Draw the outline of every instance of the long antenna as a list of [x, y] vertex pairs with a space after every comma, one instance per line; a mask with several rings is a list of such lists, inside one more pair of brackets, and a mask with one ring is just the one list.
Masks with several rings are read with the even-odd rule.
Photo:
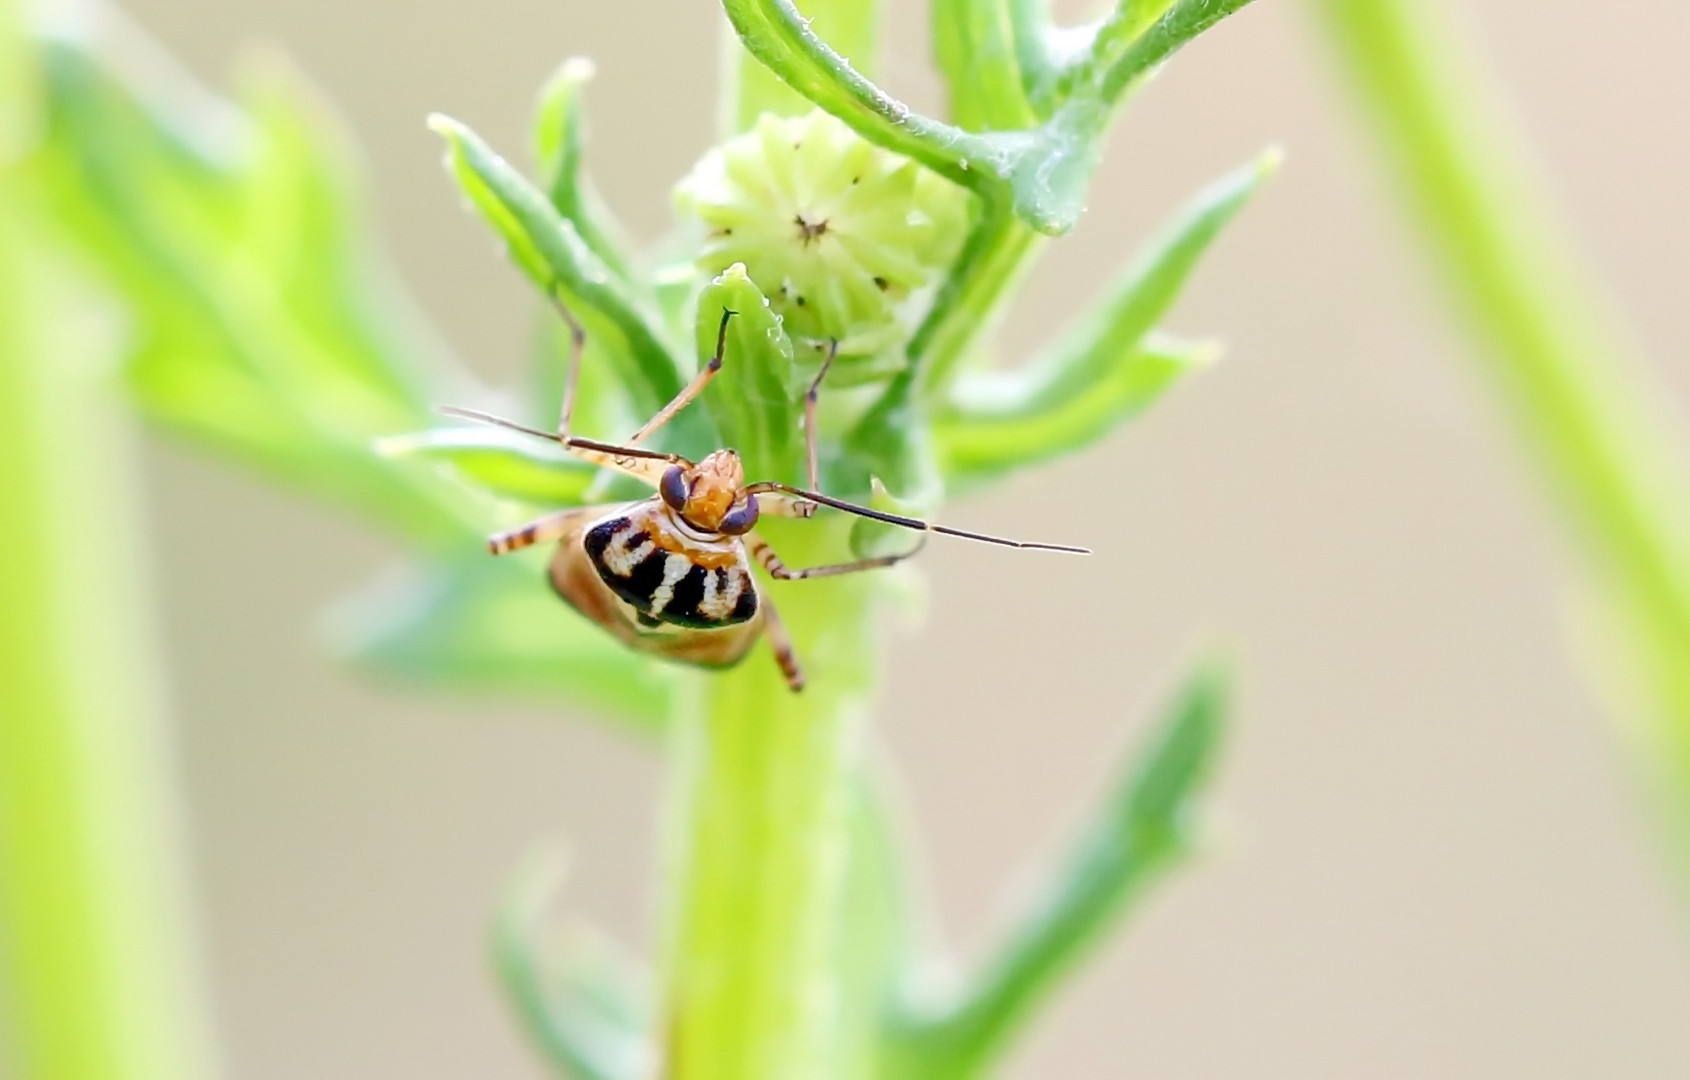
[[910, 529], [947, 535], [1011, 548], [1088, 555], [1093, 554], [1090, 548], [1017, 540], [957, 529], [904, 516], [883, 512], [827, 496], [817, 492], [775, 482], [760, 482], [747, 486], [747, 493], [781, 492], [867, 518]]
[[684, 465], [692, 463], [680, 455], [642, 448], [601, 442], [573, 436], [565, 436], [531, 427], [481, 411], [457, 406], [439, 406], [436, 411], [443, 415], [466, 419], [504, 428], [558, 443], [568, 448], [575, 448], [624, 456], [666, 461]]

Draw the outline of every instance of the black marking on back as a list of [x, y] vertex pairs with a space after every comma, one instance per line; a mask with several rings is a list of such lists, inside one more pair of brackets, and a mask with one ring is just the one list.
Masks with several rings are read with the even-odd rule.
[[[704, 598], [706, 576], [714, 573], [718, 595], [724, 594], [738, 569], [730, 567], [711, 570], [695, 564], [673, 585], [669, 601], [659, 613], [652, 614], [653, 598], [664, 582], [667, 563], [673, 554], [654, 544], [650, 553], [633, 566], [627, 576], [616, 574], [607, 565], [604, 557], [615, 534], [631, 525], [631, 518], [619, 517], [600, 522], [582, 536], [585, 551], [602, 580], [620, 598], [635, 608], [640, 624], [652, 626], [662, 623], [697, 629], [719, 628], [749, 621], [756, 614], [758, 601], [754, 584], [748, 574], [734, 609], [725, 619], [709, 617], [699, 610]], [[619, 545], [625, 550], [633, 550], [651, 537], [648, 531], [636, 529]]]
[[749, 620], [757, 612], [758, 596], [755, 580], [747, 569], [740, 567], [730, 569], [724, 568], [716, 570], [719, 591], [725, 589], [730, 573], [744, 577], [744, 587], [736, 603], [735, 609], [728, 621], [733, 624]]
[[660, 616], [664, 621], [687, 627], [708, 629], [733, 625], [747, 621], [755, 615], [757, 607], [757, 596], [751, 580], [747, 577], [734, 609], [724, 618], [709, 616], [700, 610], [705, 594], [706, 582], [710, 575], [714, 575], [717, 595], [725, 595], [738, 570], [731, 568], [708, 569], [694, 564], [682, 579], [675, 584], [672, 596]]
[[[663, 582], [668, 553], [654, 545], [646, 556], [632, 565], [627, 577], [613, 572], [607, 563], [605, 556], [615, 535], [632, 524], [628, 517], [606, 519], [591, 528], [583, 536], [584, 548], [596, 571], [613, 592], [640, 612], [650, 612], [652, 597]], [[625, 551], [631, 551], [650, 539], [648, 531], [635, 528], [619, 546]]]

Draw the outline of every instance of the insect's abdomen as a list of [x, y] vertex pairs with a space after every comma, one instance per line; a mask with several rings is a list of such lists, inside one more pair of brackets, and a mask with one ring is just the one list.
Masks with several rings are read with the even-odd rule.
[[635, 608], [645, 621], [705, 629], [747, 622], [757, 613], [757, 594], [749, 572], [744, 565], [705, 567], [685, 554], [660, 546], [652, 533], [655, 523], [637, 516], [618, 516], [599, 522], [586, 531], [582, 538], [583, 548], [603, 581], [616, 595]]

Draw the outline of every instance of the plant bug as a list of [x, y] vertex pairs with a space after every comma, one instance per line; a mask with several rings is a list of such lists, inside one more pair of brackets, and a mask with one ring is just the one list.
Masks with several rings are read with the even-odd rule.
[[497, 556], [551, 540], [559, 542], [547, 572], [553, 588], [567, 603], [632, 648], [683, 663], [716, 668], [736, 665], [764, 635], [792, 691], [800, 691], [806, 682], [790, 638], [773, 604], [762, 594], [749, 565], [752, 559], [777, 581], [840, 575], [893, 565], [918, 551], [792, 570], [754, 530], [761, 515], [807, 518], [824, 506], [896, 526], [1015, 548], [1091, 554], [1086, 548], [1013, 540], [952, 528], [843, 501], [817, 491], [816, 399], [835, 350], [830, 350], [806, 396], [804, 412], [808, 489], [766, 480], [748, 483], [735, 450], [720, 448], [699, 461], [638, 446], [697, 398], [722, 366], [731, 311], [724, 310], [714, 355], [687, 386], [621, 445], [571, 436], [569, 426], [585, 338], [579, 322], [554, 298], [554, 303], [572, 330], [571, 352], [557, 432], [547, 432], [471, 409], [442, 407], [444, 414], [509, 429], [558, 443], [584, 461], [631, 475], [652, 485], [657, 494], [639, 501], [576, 507], [558, 511], [488, 539], [488, 551]]

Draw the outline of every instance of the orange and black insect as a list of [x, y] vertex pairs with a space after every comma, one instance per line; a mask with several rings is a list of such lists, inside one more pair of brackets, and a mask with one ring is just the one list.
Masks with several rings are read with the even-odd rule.
[[656, 488], [656, 495], [639, 501], [564, 509], [488, 539], [489, 550], [497, 556], [539, 543], [559, 542], [548, 571], [552, 586], [567, 603], [631, 647], [672, 660], [708, 667], [729, 667], [742, 660], [760, 637], [766, 636], [791, 689], [801, 690], [805, 678], [774, 605], [762, 594], [749, 565], [753, 559], [774, 579], [795, 581], [890, 566], [916, 551], [791, 570], [754, 530], [761, 515], [808, 518], [823, 506], [909, 529], [1018, 548], [1089, 554], [1086, 548], [1017, 541], [947, 527], [846, 502], [817, 492], [816, 399], [833, 357], [831, 348], [804, 401], [808, 489], [770, 481], [747, 483], [740, 458], [733, 449], [718, 449], [698, 462], [638, 445], [695, 400], [722, 366], [731, 311], [724, 311], [714, 356], [683, 390], [621, 445], [571, 436], [569, 425], [584, 338], [580, 325], [558, 304], [573, 333], [571, 356], [557, 433], [543, 431], [474, 410], [446, 406], [441, 412], [555, 441], [582, 460], [642, 479]]

